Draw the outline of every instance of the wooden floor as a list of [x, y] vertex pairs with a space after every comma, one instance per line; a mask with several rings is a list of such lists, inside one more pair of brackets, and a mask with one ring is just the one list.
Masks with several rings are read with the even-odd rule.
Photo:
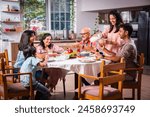
[[[59, 81], [56, 87], [56, 90], [52, 93], [51, 100], [73, 100], [74, 98], [75, 93], [74, 92], [74, 76], [72, 73], [71, 75], [67, 75], [66, 80], [66, 91], [67, 89], [66, 93], [66, 97], [64, 97], [63, 92], [63, 88], [62, 83], [63, 85], [62, 81]], [[144, 73], [142, 81], [142, 90], [141, 99], [144, 100], [150, 100], [150, 75], [145, 75]], [[131, 90], [124, 89], [123, 92], [123, 97], [131, 97]]]

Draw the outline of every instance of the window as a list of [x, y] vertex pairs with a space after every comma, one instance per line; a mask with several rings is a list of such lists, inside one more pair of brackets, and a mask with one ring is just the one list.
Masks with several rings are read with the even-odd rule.
[[[22, 5], [24, 24], [24, 28], [27, 29], [31, 29], [39, 31], [44, 30], [68, 30], [73, 29], [73, 19], [72, 21], [73, 17], [71, 16], [74, 16], [73, 11], [71, 6], [73, 6], [74, 0], [22, 0], [21, 7]], [[48, 9], [49, 8], [51, 9]]]
[[46, 30], [46, 6], [45, 8], [46, 4], [46, 0], [23, 0], [21, 4], [21, 6], [23, 10], [24, 27], [26, 29], [31, 29], [36, 31], [45, 30]]
[[70, 30], [70, 0], [51, 0], [51, 30], [63, 30], [65, 29]]

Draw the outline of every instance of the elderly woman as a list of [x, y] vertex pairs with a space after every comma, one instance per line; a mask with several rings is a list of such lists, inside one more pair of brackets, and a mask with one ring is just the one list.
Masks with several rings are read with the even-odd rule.
[[[47, 54], [52, 57], [52, 56], [56, 56], [64, 52], [64, 49], [56, 45], [51, 42], [52, 38], [52, 35], [49, 33], [45, 33], [42, 37], [40, 41], [40, 43], [36, 48], [36, 49], [39, 59], [40, 57], [43, 58], [42, 56], [45, 56]], [[56, 69], [52, 68], [45, 68], [43, 72], [44, 72], [44, 76], [46, 73], [48, 76], [47, 83], [47, 87], [50, 88], [51, 92], [54, 89], [59, 79], [65, 78], [66, 73], [67, 71], [57, 68]]]

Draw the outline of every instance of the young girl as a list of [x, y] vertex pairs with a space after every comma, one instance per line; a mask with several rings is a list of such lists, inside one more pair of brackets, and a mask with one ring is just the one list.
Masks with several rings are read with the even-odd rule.
[[[48, 65], [47, 64], [48, 57], [46, 55], [44, 61], [41, 61], [41, 59], [36, 58], [36, 51], [35, 47], [28, 45], [28, 46], [24, 48], [23, 52], [25, 59], [25, 60], [21, 67], [20, 71], [21, 73], [32, 72], [32, 76], [33, 88], [42, 94], [38, 99], [49, 99], [50, 93], [48, 89], [41, 83], [36, 80], [35, 75], [35, 74], [39, 65], [41, 67]], [[29, 87], [29, 75], [23, 75], [19, 78], [21, 79], [21, 83], [26, 87]]]

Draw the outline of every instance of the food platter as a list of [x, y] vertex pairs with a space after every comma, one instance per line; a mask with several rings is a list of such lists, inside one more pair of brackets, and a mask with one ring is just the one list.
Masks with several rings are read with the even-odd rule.
[[78, 58], [79, 61], [84, 63], [88, 63], [95, 62], [97, 60], [92, 57], [81, 57], [83, 58]]

